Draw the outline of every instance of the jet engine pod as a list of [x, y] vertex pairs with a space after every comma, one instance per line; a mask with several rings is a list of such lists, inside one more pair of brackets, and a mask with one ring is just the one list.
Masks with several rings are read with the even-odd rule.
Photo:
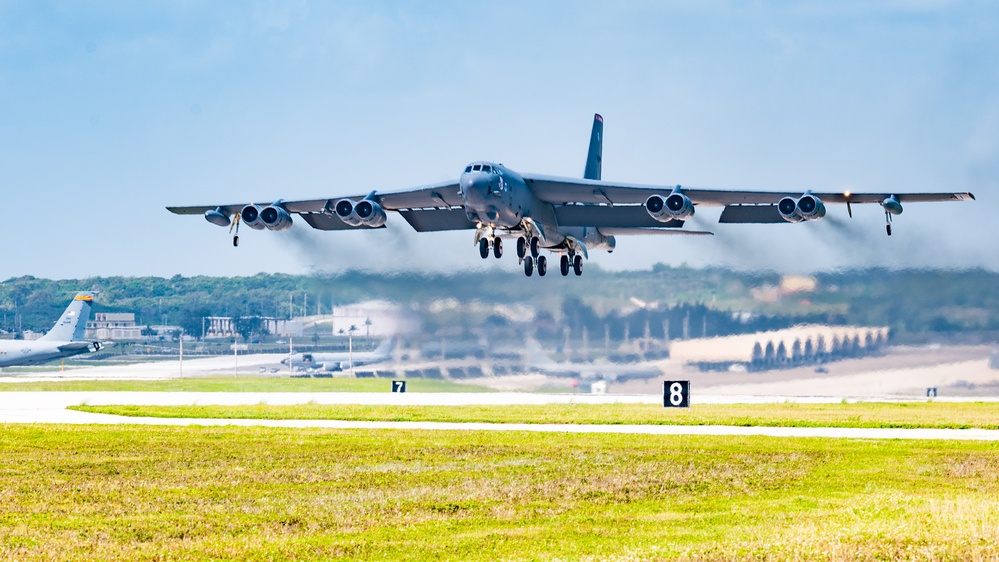
[[666, 208], [665, 199], [659, 195], [652, 195], [647, 198], [645, 204], [646, 210], [652, 218], [660, 222], [668, 222], [671, 218], [667, 209]]
[[796, 202], [796, 213], [804, 220], [817, 220], [823, 218], [826, 213], [826, 208], [820, 199], [810, 193], [806, 193]]
[[667, 211], [672, 219], [683, 221], [693, 216], [695, 211], [693, 204], [689, 197], [680, 192], [674, 192], [666, 198], [665, 203]]
[[660, 222], [668, 222], [674, 220], [685, 220], [694, 215], [694, 207], [692, 201], [685, 195], [677, 190], [664, 198], [659, 195], [652, 195], [647, 198], [645, 205], [647, 211], [651, 217]]
[[336, 215], [345, 223], [351, 226], [360, 226], [360, 219], [354, 214], [354, 202], [349, 199], [341, 199], [336, 203], [335, 208]]
[[293, 223], [292, 217], [283, 207], [276, 205], [271, 205], [260, 211], [259, 219], [267, 229], [278, 231], [285, 230], [291, 227]]
[[260, 220], [260, 209], [255, 205], [251, 204], [246, 206], [241, 210], [240, 215], [243, 224], [255, 230], [261, 230], [265, 228], [264, 224]]
[[892, 214], [897, 215], [901, 214], [903, 210], [901, 204], [895, 196], [894, 194], [889, 197], [884, 199], [881, 203], [881, 205], [886, 212]]
[[227, 215], [222, 213], [217, 209], [213, 210], [209, 210], [204, 213], [205, 219], [209, 222], [218, 226], [225, 227], [230, 225], [230, 219]]
[[797, 201], [791, 197], [784, 197], [779, 201], [777, 206], [780, 214], [783, 219], [788, 222], [795, 223], [800, 222], [805, 219], [798, 214], [797, 205]]
[[359, 221], [362, 225], [370, 227], [379, 227], [385, 224], [387, 218], [385, 211], [381, 208], [379, 204], [371, 200], [365, 199], [354, 205], [353, 214]]

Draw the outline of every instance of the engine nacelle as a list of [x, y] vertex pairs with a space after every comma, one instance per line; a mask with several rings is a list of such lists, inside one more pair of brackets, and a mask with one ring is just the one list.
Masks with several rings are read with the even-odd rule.
[[276, 205], [271, 205], [261, 210], [259, 214], [259, 219], [268, 230], [280, 231], [285, 230], [291, 227], [293, 223], [292, 217], [283, 207]]
[[243, 208], [240, 213], [240, 217], [243, 224], [255, 230], [261, 230], [265, 228], [264, 224], [260, 219], [260, 210], [256, 205], [250, 204]]
[[660, 222], [666, 222], [670, 220], [668, 211], [667, 211], [664, 198], [659, 195], [650, 195], [645, 202], [645, 208], [651, 217]]
[[228, 215], [222, 213], [217, 209], [213, 210], [209, 210], [204, 213], [204, 216], [207, 221], [213, 224], [223, 227], [229, 226], [231, 221]]
[[881, 205], [886, 212], [895, 215], [901, 214], [903, 210], [901, 205], [897, 198], [893, 194], [889, 197], [884, 199], [881, 203]]
[[796, 213], [804, 220], [817, 220], [823, 218], [826, 214], [826, 209], [822, 201], [817, 197], [810, 193], [806, 193], [796, 202]]
[[693, 216], [695, 212], [694, 206], [689, 197], [679, 192], [674, 192], [665, 199], [665, 205], [671, 219], [683, 221]]
[[334, 209], [337, 216], [345, 223], [350, 226], [358, 226], [361, 224], [359, 218], [354, 213], [354, 202], [349, 199], [341, 199], [336, 204]]
[[791, 197], [783, 197], [778, 203], [777, 207], [780, 214], [783, 219], [788, 222], [795, 223], [805, 220], [797, 213], [797, 201]]
[[359, 220], [361, 225], [372, 227], [379, 227], [385, 224], [387, 218], [384, 210], [377, 202], [366, 199], [356, 203], [353, 208], [353, 216]]
[[665, 198], [659, 195], [652, 195], [648, 197], [645, 203], [646, 210], [652, 218], [660, 222], [668, 222], [674, 220], [678, 220], [683, 221], [693, 216], [695, 211], [692, 201], [685, 195], [679, 191], [675, 191]]

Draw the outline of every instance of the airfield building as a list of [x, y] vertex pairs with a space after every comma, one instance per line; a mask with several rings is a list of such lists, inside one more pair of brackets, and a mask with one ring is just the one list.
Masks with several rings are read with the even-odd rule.
[[736, 370], [758, 371], [821, 363], [851, 357], [855, 357], [877, 353], [887, 342], [890, 333], [888, 327], [872, 327], [805, 325], [788, 329], [743, 335], [675, 341], [670, 343], [670, 358], [698, 368], [703, 371]]

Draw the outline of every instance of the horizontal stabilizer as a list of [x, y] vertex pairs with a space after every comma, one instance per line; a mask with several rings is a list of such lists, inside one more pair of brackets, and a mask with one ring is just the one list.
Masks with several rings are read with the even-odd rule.
[[102, 348], [99, 344], [95, 346], [95, 343], [84, 341], [77, 341], [75, 342], [71, 342], [58, 346], [58, 350], [61, 352], [78, 352], [87, 351], [95, 347]]
[[719, 223], [769, 224], [782, 223], [787, 222], [780, 214], [776, 205], [729, 205], [724, 208], [720, 216]]

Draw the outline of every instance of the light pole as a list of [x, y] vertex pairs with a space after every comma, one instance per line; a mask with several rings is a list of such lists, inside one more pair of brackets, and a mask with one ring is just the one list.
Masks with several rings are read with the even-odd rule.
[[182, 327], [179, 332], [179, 373], [180, 377], [183, 377], [183, 341], [184, 331]]
[[357, 329], [356, 325], [351, 325], [348, 331], [348, 340], [349, 346], [348, 351], [348, 355], [350, 367], [350, 373], [351, 377], [354, 377], [354, 367], [352, 357], [352, 335]]

